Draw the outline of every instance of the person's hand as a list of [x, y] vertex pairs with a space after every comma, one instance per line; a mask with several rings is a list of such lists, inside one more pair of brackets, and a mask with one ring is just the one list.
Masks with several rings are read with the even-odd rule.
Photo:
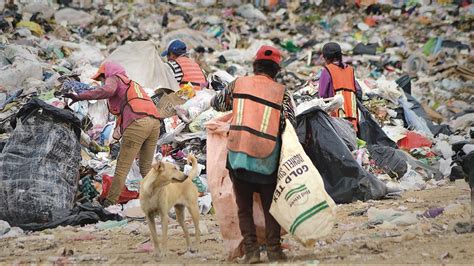
[[80, 101], [79, 97], [76, 95], [72, 93], [67, 93], [63, 95], [66, 98], [68, 98], [72, 100], [71, 103], [68, 104], [71, 105], [79, 101]]

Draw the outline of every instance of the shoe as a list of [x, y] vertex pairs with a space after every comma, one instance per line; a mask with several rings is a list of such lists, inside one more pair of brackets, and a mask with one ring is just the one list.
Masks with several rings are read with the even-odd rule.
[[283, 252], [280, 245], [279, 247], [268, 249], [267, 250], [267, 255], [269, 262], [286, 261], [288, 260], [288, 258]]
[[260, 262], [260, 253], [259, 249], [253, 251], [246, 253], [245, 252], [245, 257], [243, 262], [241, 263], [246, 264], [256, 264]]

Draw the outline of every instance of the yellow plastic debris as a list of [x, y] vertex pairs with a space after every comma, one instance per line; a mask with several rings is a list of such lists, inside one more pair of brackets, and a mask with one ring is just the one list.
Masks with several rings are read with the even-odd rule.
[[34, 22], [28, 21], [21, 21], [15, 25], [17, 28], [21, 28], [20, 27], [29, 29], [32, 33], [38, 36], [42, 36], [44, 33], [44, 32], [41, 26], [38, 24]]

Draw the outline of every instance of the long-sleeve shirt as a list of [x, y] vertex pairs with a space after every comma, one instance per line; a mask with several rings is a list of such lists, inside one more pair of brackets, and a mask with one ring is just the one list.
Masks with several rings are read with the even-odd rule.
[[[99, 88], [82, 93], [78, 95], [78, 100], [94, 100], [107, 99], [113, 97], [119, 90], [123, 91], [127, 89], [129, 85], [128, 85], [123, 82], [116, 76], [113, 76], [106, 79], [104, 86], [99, 87]], [[134, 113], [129, 105], [125, 105], [125, 99], [123, 99], [125, 107], [122, 113], [123, 129], [127, 128], [132, 122], [138, 119], [146, 117], [148, 115]]]
[[[232, 110], [233, 102], [233, 91], [235, 87], [235, 81], [230, 83], [228, 87], [224, 89], [215, 97], [211, 103], [211, 105], [215, 110], [223, 112]], [[284, 129], [285, 123], [285, 119], [288, 119], [293, 126], [296, 127], [295, 106], [293, 99], [289, 91], [285, 90], [282, 106], [282, 113], [280, 121], [280, 130]]]
[[173, 73], [175, 78], [178, 83], [178, 84], [182, 81], [184, 74], [180, 65], [175, 61], [170, 60], [172, 61], [167, 62], [168, 67], [169, 66]]
[[[323, 68], [321, 74], [319, 81], [319, 96], [322, 98], [328, 98], [333, 97], [335, 92], [331, 76], [329, 72], [328, 72], [326, 68]], [[355, 81], [356, 93], [359, 96], [362, 92], [360, 86], [357, 81]]]

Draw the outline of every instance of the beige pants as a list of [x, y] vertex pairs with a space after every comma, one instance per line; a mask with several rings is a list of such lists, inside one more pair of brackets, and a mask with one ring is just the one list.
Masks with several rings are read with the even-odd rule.
[[139, 166], [140, 172], [143, 177], [150, 171], [159, 136], [160, 132], [160, 124], [159, 120], [149, 117], [136, 120], [125, 129], [122, 137], [122, 141], [118, 158], [115, 172], [111, 187], [107, 199], [113, 203], [117, 203], [117, 202], [125, 184], [126, 178], [131, 168], [131, 166], [135, 158], [139, 155]]

